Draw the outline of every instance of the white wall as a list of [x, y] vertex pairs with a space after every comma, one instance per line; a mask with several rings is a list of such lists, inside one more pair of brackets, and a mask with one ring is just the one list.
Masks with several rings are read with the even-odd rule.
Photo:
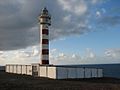
[[84, 78], [84, 68], [77, 68], [77, 78]]
[[17, 74], [22, 74], [22, 65], [18, 65], [17, 68]]
[[98, 69], [98, 77], [103, 77], [103, 69]]
[[[76, 78], [86, 78], [99, 77], [103, 77], [103, 69], [89, 68], [78, 68], [68, 67], [64, 67], [48, 66], [42, 66], [38, 64], [37, 67], [37, 69], [36, 69], [38, 73], [37, 76], [42, 77], [46, 77], [56, 79], [61, 79]], [[6, 72], [21, 74], [32, 75], [33, 71], [32, 70], [32, 65], [6, 65]]]
[[96, 78], [97, 76], [97, 70], [99, 69], [93, 68], [91, 70], [92, 74], [93, 75], [91, 76]]
[[39, 68], [40, 70], [39, 64], [33, 64], [32, 67], [32, 74], [35, 78], [36, 77], [40, 76], [40, 72]]
[[7, 73], [8, 71], [9, 73], [9, 65], [6, 65], [6, 69], [5, 67]]
[[19, 74], [23, 74], [32, 75], [32, 66], [30, 65], [6, 65], [6, 72]]
[[57, 77], [57, 79], [67, 79], [68, 77], [67, 69], [64, 67], [57, 67], [56, 71], [57, 69], [56, 73]]
[[17, 73], [17, 65], [13, 65], [13, 71], [14, 69], [13, 73]]
[[22, 65], [22, 74], [26, 74], [27, 71], [26, 66], [27, 65]]
[[25, 74], [29, 75], [32, 75], [32, 66], [30, 65], [26, 65], [27, 69], [27, 73]]
[[57, 73], [56, 72], [56, 67], [48, 67], [48, 77], [54, 79], [58, 78], [56, 76]]
[[85, 78], [91, 78], [92, 77], [91, 74], [92, 76], [91, 72], [91, 68], [85, 68]]
[[10, 65], [9, 67], [10, 69], [10, 73], [13, 73], [13, 65]]
[[45, 66], [40, 66], [39, 69], [38, 74], [39, 72], [40, 77], [47, 77], [47, 67]]
[[65, 68], [67, 69], [67, 73], [68, 77], [66, 78], [76, 78], [77, 76], [77, 68]]

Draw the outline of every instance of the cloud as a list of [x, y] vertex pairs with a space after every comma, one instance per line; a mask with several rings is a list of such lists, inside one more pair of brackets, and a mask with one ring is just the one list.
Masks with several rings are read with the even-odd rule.
[[50, 56], [50, 62], [53, 64], [79, 64], [81, 60], [81, 57], [79, 55], [75, 54], [71, 54], [59, 53], [56, 57], [52, 56]]
[[56, 50], [58, 49], [53, 48], [55, 49], [53, 49], [50, 51], [52, 54], [58, 51]]
[[[39, 27], [37, 18], [40, 13], [40, 10], [45, 6], [47, 6], [48, 10], [49, 10], [52, 17], [52, 26], [50, 29], [50, 40], [58, 39], [59, 38], [63, 38], [72, 35], [80, 35], [90, 31], [89, 27], [88, 22], [86, 22], [88, 19], [88, 15], [91, 9], [90, 10], [89, 3], [90, 5], [92, 1], [78, 0], [68, 0], [70, 1], [64, 0], [54, 0], [50, 1], [40, 0], [31, 1], [27, 0], [19, 0], [21, 1], [15, 0], [10, 0], [12, 1], [6, 0], [7, 1], [1, 0], [0, 3], [0, 50], [4, 51], [9, 50], [15, 50], [29, 47], [30, 46], [37, 45], [39, 42]], [[89, 10], [88, 8], [89, 6]]]
[[87, 9], [87, 6], [85, 2], [83, 1], [85, 0], [78, 0], [80, 1], [76, 0], [68, 0], [70, 1], [64, 0], [58, 0], [58, 3], [61, 5], [62, 9], [75, 14], [78, 15], [84, 15], [82, 14], [86, 13]]
[[106, 52], [102, 53], [104, 54], [98, 55], [94, 52], [93, 51], [91, 48], [86, 48], [86, 50], [84, 56], [79, 55], [81, 54], [74, 53], [70, 54], [68, 53], [60, 52], [59, 50], [55, 49], [54, 54], [51, 52], [50, 57], [50, 62], [53, 64], [62, 64], [60, 65], [67, 64], [102, 64], [115, 63], [119, 63], [120, 59], [120, 50], [119, 48], [117, 49], [118, 48], [114, 49], [108, 49], [104, 51]]
[[1, 0], [0, 3], [0, 50], [4, 50], [2, 51], [9, 50], [14, 50], [18, 49], [25, 48], [28, 46], [37, 44], [38, 42], [38, 27], [37, 29], [33, 28], [36, 27], [37, 23], [37, 17], [39, 14], [41, 8], [40, 7], [38, 3], [40, 3], [41, 4], [39, 0], [34, 1], [30, 1], [26, 0], [27, 1], [22, 0], [18, 1], [19, 0], [10, 0], [12, 1], [6, 0], [7, 1]]
[[98, 0], [92, 0], [92, 3], [95, 4], [96, 4]]
[[88, 59], [92, 58], [91, 59], [95, 58], [96, 55], [95, 54], [91, 48], [86, 48], [86, 51], [85, 58], [90, 58]]
[[31, 46], [25, 49], [16, 50], [10, 51], [1, 51], [2, 54], [0, 54], [0, 65], [11, 64], [28, 64], [41, 62], [40, 61], [39, 46]]
[[101, 12], [100, 11], [96, 11], [96, 15], [97, 17], [101, 17]]
[[120, 59], [120, 49], [119, 48], [117, 49], [106, 49], [105, 52], [105, 56], [115, 59]]
[[[94, 16], [92, 16], [91, 12], [95, 5], [100, 3], [104, 0], [98, 1], [100, 0], [90, 0], [92, 1], [84, 0], [54, 0], [50, 1], [40, 0], [31, 1], [27, 0], [19, 0], [21, 1], [15, 0], [10, 0], [12, 1], [6, 0], [7, 1], [1, 0], [0, 3], [0, 51], [14, 50], [27, 48], [28, 47], [38, 45], [39, 41], [39, 27], [37, 18], [40, 13], [40, 10], [46, 5], [52, 17], [52, 25], [50, 28], [50, 40], [53, 40], [67, 37], [73, 35], [80, 35], [93, 31], [92, 28], [91, 23], [94, 23], [92, 22], [91, 22], [90, 18], [93, 18], [94, 20]], [[111, 24], [112, 25], [117, 25], [120, 23], [119, 20], [119, 16], [114, 17], [110, 16], [105, 16], [107, 17], [102, 17], [99, 19], [98, 19], [100, 24], [103, 25], [107, 24], [107, 25]], [[105, 9], [103, 7], [100, 12], [99, 10], [98, 10], [95, 15], [100, 16], [101, 16], [101, 13], [105, 13]], [[37, 55], [37, 50], [33, 51], [34, 55]]]
[[5, 52], [2, 51], [0, 51], [0, 55], [1, 55]]
[[36, 46], [33, 46], [33, 51], [32, 56], [38, 56], [40, 52], [40, 48]]
[[64, 17], [63, 16], [63, 21], [67, 23], [68, 21], [68, 23], [71, 22], [72, 17], [71, 19], [71, 17], [73, 16], [69, 15]]
[[105, 25], [111, 26], [115, 26], [120, 24], [120, 16], [106, 16], [104, 17], [100, 20], [99, 21], [100, 24]]
[[[56, 49], [54, 49], [50, 50], [50, 64], [62, 64], [60, 65], [67, 64], [98, 64], [115, 63], [119, 63], [120, 61], [120, 49], [118, 48], [106, 49], [104, 53], [100, 55], [98, 55], [90, 48], [86, 48], [84, 55], [82, 57], [80, 53], [69, 53], [61, 52], [60, 50]], [[24, 49], [22, 49], [18, 51], [18, 50], [6, 52], [6, 51], [2, 54], [0, 56], [0, 60], [1, 58], [0, 63], [1, 65], [8, 64], [27, 64], [36, 63], [40, 62], [40, 57], [38, 51], [37, 51], [39, 47], [33, 46], [34, 47], [29, 47], [25, 52]], [[34, 51], [36, 52], [33, 52]]]

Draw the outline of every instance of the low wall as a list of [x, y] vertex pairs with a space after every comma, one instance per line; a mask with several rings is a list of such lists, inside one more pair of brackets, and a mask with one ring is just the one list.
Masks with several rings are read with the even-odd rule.
[[42, 77], [46, 77], [54, 79], [68, 79], [73, 78], [71, 79], [80, 78], [98, 78], [103, 77], [103, 69], [91, 68], [85, 68], [71, 67], [63, 67], [49, 66], [39, 66], [39, 72], [38, 70], [39, 75], [37, 76]]
[[20, 65], [8, 64], [10, 65], [6, 65], [6, 72], [10, 73], [21, 74], [32, 75], [32, 66], [30, 65]]
[[81, 67], [83, 68], [77, 67], [66, 67], [68, 66], [64, 67], [66, 66], [62, 67], [57, 66], [41, 65], [38, 64], [34, 65], [6, 65], [6, 72], [11, 73], [21, 74], [32, 75], [36, 77], [36, 76], [39, 77], [46, 77], [54, 79], [69, 79], [73, 78], [71, 79], [80, 78], [98, 78], [103, 77], [103, 69], [97, 68], [85, 68]]

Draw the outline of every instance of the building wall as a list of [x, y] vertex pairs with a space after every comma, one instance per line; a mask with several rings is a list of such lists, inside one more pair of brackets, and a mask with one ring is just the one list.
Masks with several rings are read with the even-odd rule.
[[32, 75], [32, 66], [30, 65], [25, 66], [28, 68], [26, 68], [27, 70], [27, 75]]
[[84, 68], [77, 68], [77, 78], [84, 78]]
[[32, 75], [32, 66], [30, 65], [14, 65], [10, 64], [12, 65], [6, 65], [6, 72], [18, 74], [21, 74]]
[[67, 70], [67, 76], [68, 74], [67, 78], [77, 78], [77, 68], [66, 68]]
[[22, 74], [27, 74], [27, 72], [26, 65], [22, 65]]
[[91, 78], [92, 76], [91, 77], [92, 73], [91, 70], [93, 69], [90, 68], [86, 68], [84, 69], [85, 71], [85, 78]]
[[[39, 77], [46, 77], [54, 79], [66, 79], [73, 78], [71, 79], [76, 78], [92, 78], [103, 77], [103, 69], [91, 68], [87, 68], [71, 67], [66, 67], [50, 66], [41, 65], [37, 64], [39, 65], [32, 65], [34, 66], [30, 65], [6, 65], [6, 72], [13, 73], [22, 74], [31, 75]], [[35, 73], [37, 74], [33, 74], [33, 72]]]
[[56, 79], [64, 79], [68, 78], [68, 76], [67, 69], [64, 67], [57, 67], [56, 72]]
[[17, 65], [13, 65], [13, 71], [14, 69], [13, 73], [17, 73]]
[[[112, 64], [93, 64], [79, 65], [70, 65], [73, 66], [81, 67], [92, 68], [96, 68], [101, 69], [99, 68], [103, 69], [104, 74], [103, 72], [104, 77], [111, 77], [116, 78], [120, 78], [120, 63], [114, 63]], [[66, 66], [68, 66], [67, 64]]]
[[103, 77], [103, 69], [98, 69], [98, 77]]
[[10, 72], [9, 67], [9, 65], [6, 65], [5, 71], [8, 72]]
[[36, 77], [40, 76], [40, 72], [39, 68], [40, 70], [39, 64], [34, 64], [30, 65], [32, 66], [32, 74], [35, 78]]
[[48, 77], [54, 79], [58, 78], [57, 77], [57, 72], [56, 67], [48, 67]]
[[8, 72], [13, 73], [13, 65], [10, 65], [9, 68], [10, 71]]
[[22, 74], [22, 65], [18, 65], [17, 68], [17, 74]]
[[38, 74], [39, 72], [40, 77], [47, 77], [47, 69], [49, 69], [45, 66], [40, 66], [39, 69]]
[[93, 78], [99, 76], [97, 75], [98, 69], [94, 68], [90, 71], [92, 72], [92, 76]]

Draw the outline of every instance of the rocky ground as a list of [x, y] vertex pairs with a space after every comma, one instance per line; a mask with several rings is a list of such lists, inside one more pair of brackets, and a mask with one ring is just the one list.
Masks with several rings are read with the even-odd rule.
[[72, 80], [73, 79], [69, 80], [55, 80], [44, 78], [37, 78], [30, 76], [23, 75], [9, 74], [4, 72], [0, 72], [0, 90], [120, 90], [120, 79], [111, 78], [107, 78], [91, 79], [80, 79], [74, 80], [76, 79]]

